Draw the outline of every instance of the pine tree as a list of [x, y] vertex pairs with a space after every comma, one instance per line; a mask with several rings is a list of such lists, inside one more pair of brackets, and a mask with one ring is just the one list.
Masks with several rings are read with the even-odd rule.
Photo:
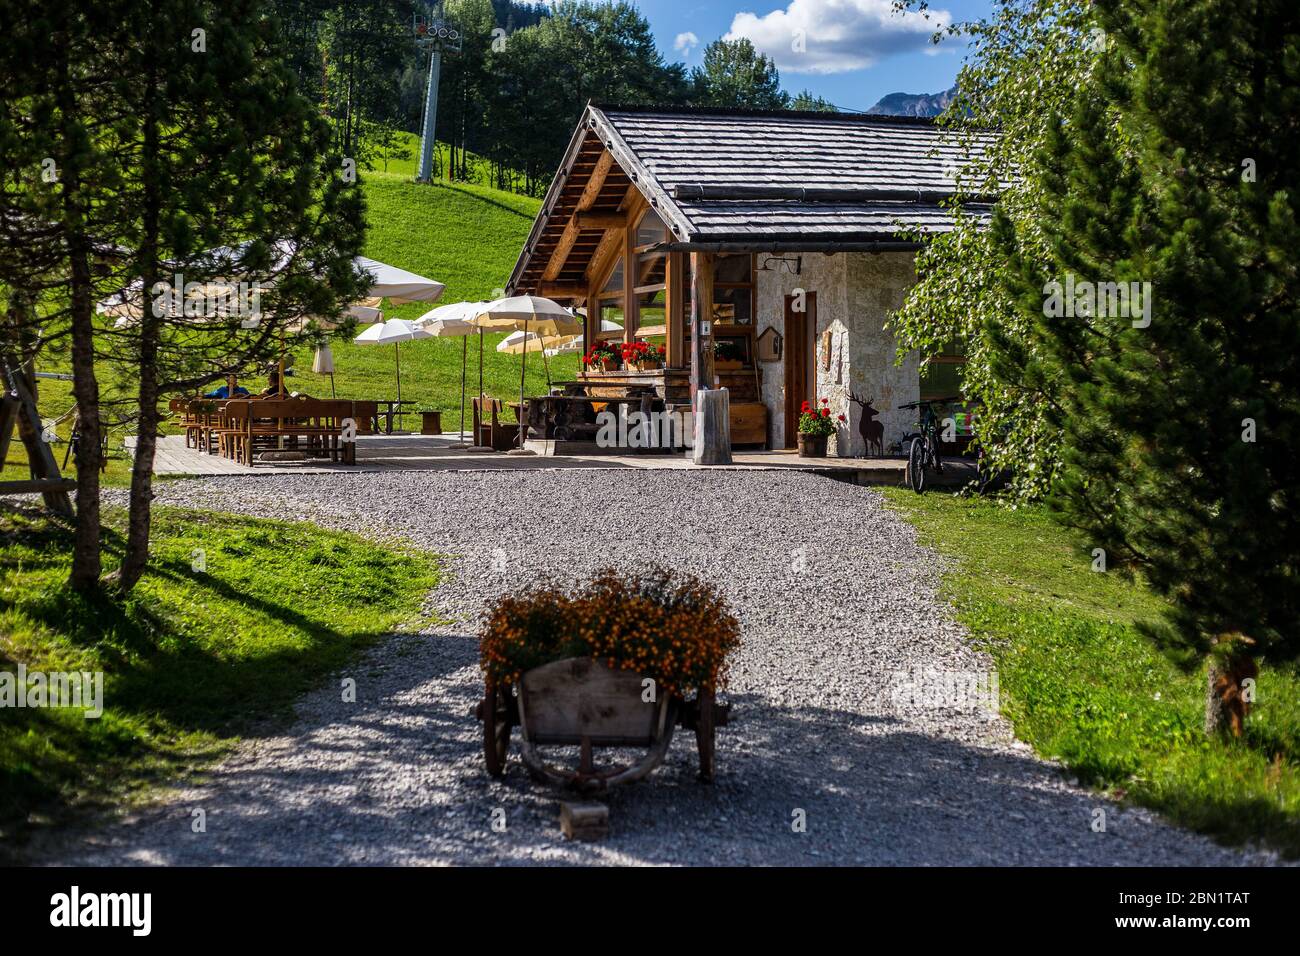
[[716, 40], [705, 48], [702, 64], [692, 72], [695, 102], [702, 106], [738, 109], [783, 109], [789, 105], [789, 96], [780, 88], [780, 74], [774, 61], [765, 54], [759, 53], [749, 39]]
[[[123, 51], [128, 78], [115, 89], [122, 118], [115, 127], [127, 146], [113, 153], [120, 165], [113, 242], [126, 250], [122, 277], [142, 289], [144, 309], [138, 321], [98, 332], [99, 351], [135, 383], [131, 402], [139, 410], [124, 557], [111, 582], [122, 591], [132, 588], [147, 565], [154, 456], [161, 419], [160, 402], [277, 356], [286, 338], [286, 328], [299, 319], [337, 316], [346, 304], [365, 293], [351, 262], [360, 251], [364, 225], [354, 157], [329, 152], [330, 130], [313, 105], [299, 94], [266, 0], [227, 0], [215, 6], [200, 0], [135, 0], [125, 12], [133, 41]], [[246, 287], [251, 293], [224, 296], [220, 313], [194, 318], [157, 307], [164, 288], [178, 283]]]
[[[1098, 0], [1097, 11], [1107, 50], [1080, 86], [1073, 113], [1056, 123], [1038, 160], [1048, 186], [1034, 222], [1016, 226], [1004, 215], [995, 219], [994, 238], [1020, 267], [1008, 289], [1029, 321], [1028, 340], [1000, 337], [1001, 375], [1034, 383], [1053, 398], [1047, 417], [1063, 434], [1062, 476], [1053, 497], [1063, 519], [1084, 530], [1111, 568], [1131, 569], [1171, 603], [1168, 619], [1149, 634], [1188, 668], [1209, 658], [1206, 730], [1240, 732], [1260, 658], [1285, 662], [1300, 654], [1300, 528], [1295, 501], [1300, 474], [1300, 312], [1295, 252], [1300, 246], [1300, 168], [1294, 160], [1300, 141], [1300, 12], [1291, 0], [1165, 2], [1154, 0]], [[1051, 263], [1019, 252], [1036, 244], [1038, 228], [1053, 251]]]

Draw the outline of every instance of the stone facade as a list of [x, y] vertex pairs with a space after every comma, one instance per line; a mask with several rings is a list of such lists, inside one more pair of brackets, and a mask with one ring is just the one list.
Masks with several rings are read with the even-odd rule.
[[[779, 261], [764, 270], [767, 254], [757, 255], [757, 335], [770, 325], [785, 338], [784, 302], [799, 289], [816, 293], [816, 327], [813, 342], [815, 353], [816, 399], [829, 398], [832, 415], [844, 414], [848, 420], [830, 443], [829, 454], [843, 457], [862, 456], [866, 450], [858, 431], [861, 408], [849, 400], [849, 392], [874, 400], [884, 427], [884, 449], [914, 427], [915, 413], [896, 409], [898, 405], [919, 399], [919, 362], [916, 353], [908, 354], [901, 365], [896, 364], [896, 346], [893, 334], [884, 328], [889, 312], [899, 307], [915, 278], [913, 253], [901, 252], [834, 254], [803, 253], [800, 274], [794, 275]], [[780, 361], [762, 363], [762, 397], [769, 411], [772, 448], [784, 447], [784, 364], [788, 343]], [[830, 355], [827, 363], [825, 351], [825, 332], [830, 332]]]

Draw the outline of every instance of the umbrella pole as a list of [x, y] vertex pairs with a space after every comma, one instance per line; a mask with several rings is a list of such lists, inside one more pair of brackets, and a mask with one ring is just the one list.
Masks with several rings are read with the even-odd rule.
[[518, 416], [519, 422], [518, 448], [510, 450], [509, 454], [523, 455], [532, 454], [525, 448], [526, 436], [525, 409], [525, 383], [527, 352], [527, 341], [529, 320], [526, 314], [524, 321], [524, 343], [523, 360], [521, 364], [520, 390]]
[[[484, 329], [479, 326], [479, 361], [478, 394], [480, 401], [483, 396], [483, 376], [484, 372], [483, 359]], [[478, 453], [490, 452], [496, 450], [492, 447], [480, 445], [480, 432], [476, 430], [471, 446], [469, 450]], [[480, 417], [483, 409], [480, 405]]]
[[336, 398], [335, 381], [334, 373], [332, 372], [330, 373], [331, 387], [331, 393], [332, 399]]
[[551, 386], [551, 380], [549, 370], [549, 361], [547, 355], [547, 351], [543, 343], [543, 345], [541, 350], [543, 359], [548, 393], [550, 392]]
[[467, 357], [468, 335], [462, 335], [462, 370], [460, 394], [460, 418], [458, 447], [466, 447], [464, 432], [465, 410], [466, 377], [467, 373]]
[[398, 343], [394, 342], [396, 370], [397, 402], [396, 412], [398, 420], [398, 427], [400, 428], [402, 424], [401, 419], [401, 390], [400, 367], [400, 352]]

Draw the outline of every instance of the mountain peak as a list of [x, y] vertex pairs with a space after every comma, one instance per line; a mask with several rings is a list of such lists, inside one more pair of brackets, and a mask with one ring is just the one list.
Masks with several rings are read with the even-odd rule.
[[934, 117], [943, 112], [956, 96], [956, 86], [945, 91], [934, 94], [914, 94], [898, 92], [887, 94], [868, 110], [868, 114], [907, 116]]

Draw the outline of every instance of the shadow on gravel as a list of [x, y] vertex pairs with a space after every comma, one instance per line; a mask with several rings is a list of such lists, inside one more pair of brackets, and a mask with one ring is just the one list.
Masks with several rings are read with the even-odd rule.
[[[483, 768], [480, 724], [469, 714], [480, 692], [476, 639], [469, 635], [425, 635], [412, 654], [398, 644], [385, 663], [359, 669], [357, 706], [339, 704], [333, 692], [310, 697], [291, 736], [261, 740], [256, 750], [216, 768], [208, 784], [142, 816], [60, 847], [57, 862], [187, 864], [513, 864], [552, 863], [839, 865], [1143, 865], [1240, 862], [1240, 856], [1064, 785], [1057, 771], [1038, 760], [931, 736], [893, 718], [828, 708], [773, 706], [757, 695], [735, 696], [734, 724], [718, 731], [718, 782], [698, 784], [694, 735], [678, 731], [665, 764], [645, 782], [609, 793], [612, 836], [597, 844], [567, 844], [556, 824], [561, 793], [530, 781], [518, 757], [517, 730], [505, 780], [492, 781]], [[207, 833], [191, 833], [191, 810], [199, 806], [207, 813]], [[1093, 832], [1094, 809], [1107, 813], [1106, 832]], [[367, 685], [383, 685], [382, 699], [367, 698]], [[505, 832], [493, 831], [494, 810], [505, 820]]]

